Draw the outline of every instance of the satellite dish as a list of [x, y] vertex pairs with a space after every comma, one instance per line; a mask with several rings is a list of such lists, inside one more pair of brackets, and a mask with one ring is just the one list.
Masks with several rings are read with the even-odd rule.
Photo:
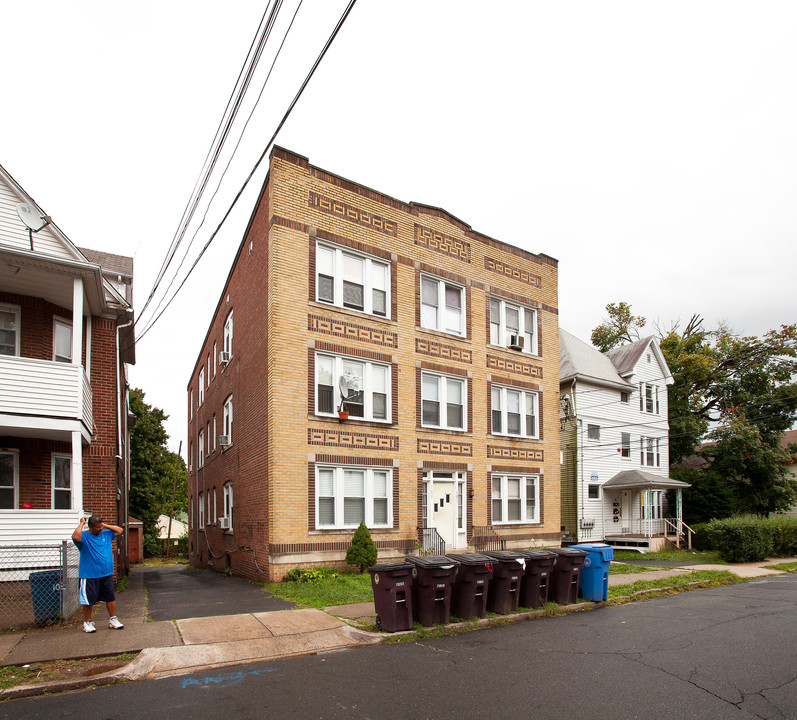
[[52, 219], [48, 216], [42, 216], [39, 210], [30, 204], [24, 203], [19, 203], [16, 207], [17, 213], [24, 224], [33, 232], [37, 232], [44, 228]]
[[339, 381], [339, 388], [341, 395], [344, 400], [348, 398], [350, 391], [347, 380], [344, 376], [340, 376]]

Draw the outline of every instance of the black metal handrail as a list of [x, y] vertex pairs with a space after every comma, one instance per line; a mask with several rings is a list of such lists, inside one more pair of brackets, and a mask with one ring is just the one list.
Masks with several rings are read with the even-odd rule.
[[506, 550], [506, 542], [504, 538], [496, 533], [492, 526], [473, 526], [471, 543], [477, 552], [500, 550]]
[[418, 535], [420, 547], [420, 553], [424, 555], [445, 555], [446, 545], [445, 541], [440, 535], [434, 527], [418, 528]]

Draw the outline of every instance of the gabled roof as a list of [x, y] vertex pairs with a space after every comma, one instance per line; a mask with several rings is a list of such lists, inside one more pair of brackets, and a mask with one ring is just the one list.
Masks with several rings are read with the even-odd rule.
[[577, 379], [622, 390], [633, 390], [635, 386], [620, 375], [608, 355], [585, 343], [560, 327], [559, 331], [560, 351], [560, 384]]
[[603, 487], [612, 489], [623, 488], [657, 489], [680, 488], [689, 488], [690, 484], [663, 476], [657, 475], [639, 470], [635, 469], [620, 472], [603, 484]]
[[614, 347], [605, 354], [611, 361], [621, 376], [627, 377], [633, 374], [640, 360], [647, 351], [651, 351], [655, 356], [662, 370], [662, 374], [665, 384], [669, 385], [674, 382], [668, 366], [658, 343], [654, 335], [628, 344]]
[[132, 278], [133, 274], [133, 258], [80, 247], [78, 248], [88, 261], [100, 265], [103, 271], [126, 276]]

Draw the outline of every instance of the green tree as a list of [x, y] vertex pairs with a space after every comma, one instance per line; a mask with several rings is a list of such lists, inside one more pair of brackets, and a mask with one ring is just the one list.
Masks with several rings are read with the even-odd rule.
[[378, 555], [377, 549], [371, 537], [368, 529], [364, 523], [360, 523], [352, 538], [352, 542], [347, 550], [346, 557], [346, 562], [359, 568], [360, 573], [364, 573], [366, 569], [370, 567], [376, 563]]
[[187, 476], [185, 464], [181, 457], [167, 449], [168, 436], [162, 423], [169, 417], [162, 410], [146, 403], [144, 391], [133, 388], [130, 392], [130, 407], [136, 418], [136, 424], [131, 433], [130, 484], [130, 513], [143, 522], [145, 536], [153, 537], [156, 533], [156, 524], [159, 514], [170, 514], [175, 474], [177, 469], [177, 492], [175, 498], [175, 514], [187, 511]]
[[623, 302], [607, 304], [606, 309], [608, 316], [601, 324], [592, 331], [591, 338], [591, 343], [603, 352], [607, 351], [620, 344], [633, 342], [640, 339], [640, 329], [646, 325], [646, 318], [632, 315], [630, 304]]

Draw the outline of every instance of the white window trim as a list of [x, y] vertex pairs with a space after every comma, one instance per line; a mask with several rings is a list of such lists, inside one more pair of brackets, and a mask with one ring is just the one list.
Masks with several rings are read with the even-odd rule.
[[[72, 322], [63, 318], [53, 316], [53, 361], [59, 362], [67, 364], [72, 362], [72, 337], [73, 327]], [[56, 349], [56, 341], [57, 327], [59, 326], [68, 328], [70, 341], [69, 342], [69, 355], [58, 357]]]
[[[587, 423], [587, 440], [591, 442], [600, 442], [600, 434], [601, 426], [593, 423]], [[589, 432], [593, 429], [597, 431], [597, 437], [591, 437]]]
[[65, 453], [60, 452], [51, 454], [51, 508], [55, 510], [55, 502], [56, 492], [62, 493], [66, 492], [62, 489], [56, 490], [55, 483], [55, 472], [56, 458], [66, 459], [70, 466], [70, 476], [69, 499], [70, 497], [69, 509], [71, 509], [73, 504], [73, 494], [72, 471], [71, 462], [72, 464], [72, 455]]
[[[328, 243], [318, 241], [316, 247], [316, 301], [325, 304], [356, 312], [360, 312], [378, 317], [390, 318], [391, 298], [391, 265], [389, 261], [347, 248]], [[343, 267], [344, 259], [346, 255], [364, 260], [363, 277], [363, 309], [355, 308], [344, 304], [343, 295], [344, 272]], [[318, 249], [324, 249], [333, 252], [333, 297], [332, 301], [320, 298], [320, 281], [321, 269], [318, 260]], [[375, 286], [373, 282], [375, 264], [383, 268], [385, 280], [385, 314], [378, 313], [373, 311], [373, 290], [383, 290]]]
[[218, 355], [217, 348], [217, 344], [214, 340], [213, 349], [213, 378], [215, 379], [217, 372], [217, 363]]
[[[315, 356], [315, 369], [314, 406], [316, 415], [327, 417], [336, 416], [341, 405], [343, 399], [339, 384], [339, 378], [343, 376], [343, 364], [347, 361], [363, 364], [363, 417], [349, 415], [349, 420], [384, 423], [388, 424], [392, 422], [392, 368], [390, 363], [377, 362], [354, 356], [341, 355], [325, 352], [318, 352]], [[333, 408], [331, 412], [322, 412], [319, 407], [319, 362], [322, 358], [333, 362], [332, 392], [333, 402]], [[374, 368], [381, 368], [385, 370], [386, 377], [385, 382], [386, 405], [385, 418], [377, 418], [373, 416], [373, 385]]]
[[[492, 473], [490, 485], [491, 501], [500, 500], [502, 509], [502, 519], [497, 520], [491, 504], [492, 520], [493, 525], [510, 525], [533, 524], [540, 522], [540, 476], [535, 474]], [[508, 515], [508, 479], [520, 479], [520, 504], [522, 516], [520, 520], [504, 520]], [[526, 485], [529, 479], [534, 480], [534, 517], [529, 519], [526, 515], [527, 501]], [[494, 480], [500, 480], [500, 496], [495, 496]]]
[[[661, 467], [660, 438], [655, 437], [641, 436], [640, 439], [640, 463], [641, 467]], [[648, 453], [647, 446], [648, 442], [653, 444], [652, 449], [653, 459], [653, 463], [648, 463]]]
[[232, 444], [233, 438], [232, 434], [233, 422], [233, 396], [229, 395], [225, 400], [223, 407], [223, 423], [222, 428], [223, 432], [222, 434], [227, 436], [230, 444]]
[[198, 501], [198, 527], [200, 530], [204, 530], [204, 521], [205, 515], [204, 500], [204, 496], [203, 492], [199, 492], [197, 497]]
[[[518, 437], [534, 439], [539, 438], [540, 419], [539, 414], [539, 393], [525, 388], [492, 384], [490, 398], [491, 408], [491, 434], [509, 437]], [[515, 392], [520, 393], [520, 409], [521, 433], [509, 433], [508, 428], [508, 409], [507, 396], [508, 392]], [[496, 430], [492, 421], [492, 413], [494, 412], [492, 391], [496, 390], [501, 393], [500, 405], [501, 419], [501, 431]], [[526, 425], [526, 419], [529, 414], [534, 418], [534, 432], [529, 434]], [[526, 412], [526, 405], [530, 397], [533, 405], [531, 413]]]
[[18, 450], [12, 449], [1, 449], [0, 454], [12, 456], [12, 474], [13, 492], [12, 509], [18, 509], [19, 505], [19, 454]]
[[205, 371], [204, 366], [199, 370], [198, 383], [198, 406], [201, 407], [204, 401], [205, 391]]
[[[421, 376], [421, 423], [422, 427], [426, 427], [461, 432], [466, 432], [468, 428], [468, 378], [457, 375], [447, 375], [439, 373], [426, 371], [422, 371]], [[462, 427], [450, 426], [443, 422], [447, 417], [446, 407], [447, 405], [447, 383], [451, 381], [462, 383]], [[424, 380], [426, 377], [438, 379], [438, 397], [440, 420], [440, 424], [434, 425], [424, 421], [423, 404], [425, 399], [423, 394]]]
[[[651, 383], [639, 382], [640, 406], [640, 413], [660, 415], [659, 392], [659, 386]], [[647, 410], [647, 389], [651, 388], [651, 410]]]
[[[359, 524], [347, 524], [343, 523], [344, 513], [344, 472], [348, 470], [361, 471], [365, 473], [364, 486], [365, 499], [364, 522], [368, 528], [389, 528], [393, 526], [393, 484], [394, 480], [392, 468], [369, 466], [317, 464], [315, 471], [316, 490], [315, 511], [315, 525], [317, 529], [356, 529]], [[320, 524], [320, 503], [321, 499], [319, 478], [321, 470], [331, 470], [334, 474], [333, 480], [334, 486], [333, 497], [335, 518], [341, 520], [332, 524]], [[383, 524], [375, 524], [374, 519], [374, 475], [378, 472], [387, 474], [386, 504], [387, 508], [387, 522]]]
[[[517, 309], [519, 314], [519, 326], [518, 330], [521, 337], [524, 337], [524, 345], [522, 352], [526, 354], [538, 355], [538, 333], [539, 317], [537, 308], [508, 300], [499, 296], [491, 296], [488, 300], [498, 302], [500, 306], [499, 312], [498, 335], [497, 342], [493, 336], [492, 309], [488, 307], [488, 319], [490, 323], [490, 344], [496, 346], [505, 348], [509, 347], [508, 338], [510, 334], [506, 324], [506, 314], [507, 306]], [[525, 327], [525, 311], [530, 311], [532, 315], [532, 322], [533, 326], [530, 330]], [[526, 334], [531, 335], [526, 343]]]
[[234, 502], [233, 488], [232, 484], [229, 482], [224, 484], [223, 488], [224, 502], [224, 513], [223, 517], [227, 518], [229, 522], [229, 531], [233, 531]]
[[233, 349], [233, 311], [231, 310], [225, 320], [224, 328], [223, 347], [224, 351], [228, 353], [230, 357], [232, 357]]
[[13, 305], [0, 303], [0, 310], [15, 315], [15, 345], [14, 356], [19, 358], [21, 351], [21, 307], [17, 305]]
[[[421, 274], [420, 279], [421, 327], [460, 337], [466, 336], [466, 296], [465, 289], [462, 285], [428, 274]], [[423, 287], [424, 281], [430, 281], [437, 284], [437, 301], [435, 321], [435, 326], [425, 324], [424, 319]], [[459, 293], [460, 299], [460, 326], [458, 330], [451, 330], [446, 328], [447, 309], [446, 300], [446, 288], [456, 289]]]
[[197, 459], [198, 469], [202, 469], [204, 465], [204, 430], [199, 430], [198, 435], [198, 454]]
[[194, 397], [193, 393], [193, 389], [190, 389], [189, 394], [189, 419], [193, 419], [194, 409], [193, 401]]
[[[622, 460], [630, 460], [632, 451], [632, 442], [630, 433], [621, 433], [620, 454]], [[623, 441], [627, 436], [628, 442], [626, 445]]]
[[217, 448], [217, 420], [215, 412], [213, 418], [213, 431], [212, 436], [213, 448], [214, 452]]

